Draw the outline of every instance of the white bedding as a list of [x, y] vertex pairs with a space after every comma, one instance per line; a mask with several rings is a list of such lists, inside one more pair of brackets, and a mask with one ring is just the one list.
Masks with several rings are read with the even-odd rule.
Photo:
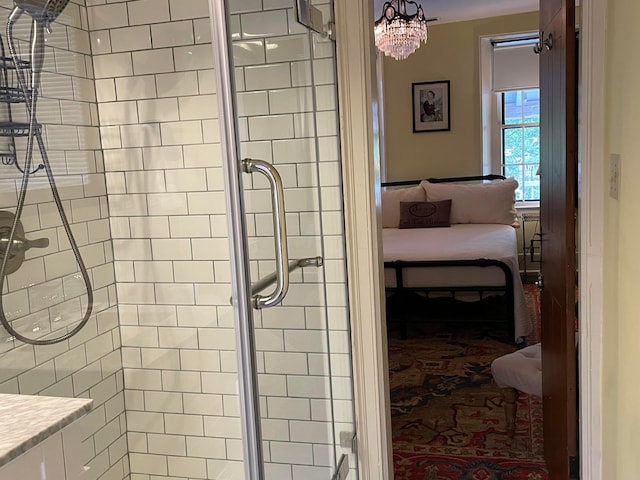
[[[457, 260], [487, 258], [501, 261], [511, 268], [513, 278], [515, 315], [515, 335], [517, 343], [532, 331], [532, 324], [527, 312], [522, 284], [519, 271], [516, 233], [514, 228], [508, 225], [488, 224], [455, 224], [448, 228], [419, 228], [409, 229], [383, 228], [383, 261]], [[482, 285], [493, 286], [504, 285], [504, 274], [498, 267], [427, 267], [404, 269], [403, 276], [404, 286], [413, 287], [438, 286], [473, 286]], [[386, 268], [385, 273], [385, 287], [396, 287], [394, 269]]]

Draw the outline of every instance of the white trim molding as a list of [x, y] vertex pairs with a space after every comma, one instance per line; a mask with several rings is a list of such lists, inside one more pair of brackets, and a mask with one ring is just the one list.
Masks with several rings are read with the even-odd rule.
[[387, 340], [383, 304], [380, 216], [379, 167], [379, 144], [374, 133], [378, 118], [373, 108], [377, 90], [375, 72], [376, 63], [372, 37], [373, 14], [371, 0], [335, 1], [340, 124], [344, 189], [346, 242], [353, 359], [353, 366], [360, 480], [393, 480], [389, 396]]
[[605, 69], [601, 67], [606, 64], [606, 28], [607, 0], [582, 0], [580, 9], [581, 91], [579, 145], [579, 156], [582, 188], [580, 198], [580, 292], [579, 296], [580, 326], [579, 338], [580, 372], [580, 414], [581, 476], [582, 480], [602, 480], [602, 364], [603, 302], [603, 259], [605, 184], [602, 180], [605, 176]]
[[384, 80], [384, 56], [382, 52], [376, 50], [376, 74], [377, 98], [374, 99], [374, 104], [376, 108], [378, 121], [376, 129], [374, 124], [374, 135], [377, 133], [379, 147], [380, 163], [380, 178], [381, 182], [387, 181], [387, 169], [385, 145], [385, 131]]

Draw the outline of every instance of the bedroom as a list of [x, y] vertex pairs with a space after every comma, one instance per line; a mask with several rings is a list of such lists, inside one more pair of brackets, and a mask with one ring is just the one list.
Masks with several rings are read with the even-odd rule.
[[[456, 18], [457, 22], [447, 23], [446, 14], [433, 13], [429, 2], [422, 2], [426, 17], [439, 16], [443, 20], [430, 24], [428, 43], [403, 62], [386, 58], [382, 61], [378, 58], [378, 72], [383, 79], [382, 83], [384, 128], [382, 134], [384, 147], [382, 176], [384, 181], [393, 181], [434, 177], [450, 177], [502, 173], [500, 165], [490, 165], [491, 159], [497, 157], [489, 146], [494, 135], [487, 126], [492, 124], [491, 116], [482, 105], [491, 105], [491, 88], [480, 84], [486, 68], [487, 58], [482, 52], [480, 37], [490, 40], [534, 35], [538, 28], [538, 12], [528, 12], [524, 6], [522, 13], [506, 12], [490, 17], [479, 14], [474, 18]], [[411, 88], [416, 82], [450, 82], [450, 128], [440, 131], [413, 133], [412, 120]], [[523, 228], [518, 229], [517, 245], [521, 271], [526, 265], [532, 233], [537, 230], [537, 221], [533, 229], [529, 223], [522, 239]], [[527, 202], [518, 202], [518, 218], [522, 224], [521, 214], [537, 214], [538, 191], [532, 192], [530, 188], [526, 193], [518, 191], [518, 199], [532, 200]], [[533, 175], [519, 177], [521, 185], [530, 181]], [[500, 143], [500, 126], [498, 128], [498, 143]], [[491, 56], [491, 47], [489, 46], [489, 61]], [[527, 94], [523, 92], [518, 101]]]

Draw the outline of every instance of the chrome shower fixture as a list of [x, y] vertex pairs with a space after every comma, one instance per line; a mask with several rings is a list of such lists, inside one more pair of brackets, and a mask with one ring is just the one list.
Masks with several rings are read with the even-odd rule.
[[[15, 141], [15, 137], [26, 137], [25, 159], [22, 170], [22, 177], [15, 214], [9, 218], [0, 238], [0, 323], [15, 340], [34, 345], [49, 345], [65, 341], [79, 332], [87, 323], [93, 310], [94, 298], [89, 274], [82, 258], [59, 194], [43, 139], [42, 126], [38, 123], [36, 114], [41, 75], [45, 57], [44, 38], [45, 30], [49, 31], [50, 24], [56, 19], [68, 4], [70, 0], [14, 0], [14, 7], [9, 15], [6, 29], [7, 35], [7, 44], [10, 53], [12, 66], [7, 65], [6, 59], [2, 53], [4, 75], [0, 75], [4, 82], [8, 82], [7, 70], [11, 69], [18, 85], [0, 85], [0, 89], [19, 93], [12, 96], [9, 105], [24, 105], [29, 123], [24, 123], [12, 121], [11, 109], [9, 109], [9, 136]], [[36, 247], [45, 247], [49, 244], [46, 238], [30, 241], [25, 238], [21, 222], [30, 175], [40, 170], [31, 168], [35, 147], [39, 151], [55, 203], [86, 288], [87, 299], [85, 312], [78, 324], [57, 338], [37, 339], [29, 338], [16, 331], [4, 312], [3, 297], [5, 289], [5, 277], [17, 268], [26, 249]], [[30, 55], [28, 62], [19, 53], [13, 27], [25, 12], [31, 17]], [[8, 160], [17, 159], [17, 153], [14, 148]], [[0, 51], [5, 51], [0, 37]]]
[[25, 12], [32, 16], [34, 20], [43, 22], [46, 27], [55, 20], [69, 3], [69, 0], [14, 0], [15, 6]]
[[[31, 49], [31, 55], [30, 59], [31, 67], [31, 87], [35, 95], [40, 83], [40, 76], [44, 61], [44, 30], [50, 31], [50, 25], [60, 14], [68, 4], [70, 0], [14, 0], [14, 8], [9, 16], [7, 30], [10, 50], [14, 41], [12, 32], [14, 24], [21, 16], [25, 12], [31, 16], [33, 20], [30, 39]], [[13, 51], [14, 62], [18, 60]]]

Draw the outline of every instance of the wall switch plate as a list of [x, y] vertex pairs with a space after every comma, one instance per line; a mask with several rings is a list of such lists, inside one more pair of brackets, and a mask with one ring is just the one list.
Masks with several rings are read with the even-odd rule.
[[615, 199], [619, 199], [619, 195], [621, 178], [620, 170], [621, 166], [621, 158], [619, 154], [611, 154], [610, 157], [609, 186], [610, 188], [609, 193], [611, 197]]

